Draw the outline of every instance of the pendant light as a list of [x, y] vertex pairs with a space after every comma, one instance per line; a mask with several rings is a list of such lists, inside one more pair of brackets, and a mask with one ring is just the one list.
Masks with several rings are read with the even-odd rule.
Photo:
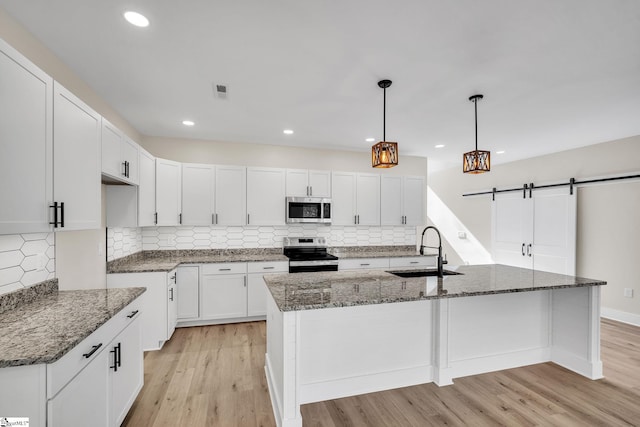
[[372, 146], [372, 167], [379, 168], [388, 168], [397, 166], [398, 162], [398, 153], [397, 142], [389, 142], [385, 141], [386, 137], [386, 89], [391, 86], [392, 82], [391, 80], [382, 80], [378, 82], [378, 86], [383, 89], [383, 140]]
[[473, 102], [475, 107], [475, 150], [463, 154], [463, 172], [466, 173], [477, 174], [491, 171], [490, 170], [490, 151], [478, 150], [477, 125], [477, 101], [483, 99], [483, 95], [479, 94], [470, 97], [469, 100]]

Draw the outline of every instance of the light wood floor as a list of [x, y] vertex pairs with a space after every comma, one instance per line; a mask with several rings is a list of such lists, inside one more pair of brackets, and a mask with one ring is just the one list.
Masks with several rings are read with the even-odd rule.
[[[640, 426], [640, 328], [607, 320], [602, 320], [602, 355], [605, 379], [592, 381], [551, 363], [543, 364], [457, 379], [452, 386], [440, 387], [429, 384], [305, 405], [302, 412], [305, 427], [378, 426], [559, 426]], [[247, 323], [178, 329], [162, 350], [145, 354], [145, 385], [123, 425], [128, 427], [161, 426], [275, 426], [264, 372], [265, 322]]]

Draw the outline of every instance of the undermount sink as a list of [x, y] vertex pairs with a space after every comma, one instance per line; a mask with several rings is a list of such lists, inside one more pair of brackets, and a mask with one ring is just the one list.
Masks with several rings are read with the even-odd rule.
[[[438, 275], [438, 271], [434, 269], [428, 270], [414, 270], [392, 271], [387, 271], [387, 272], [403, 278], [420, 277], [425, 277], [436, 276]], [[460, 273], [448, 270], [443, 270], [443, 276], [452, 275], [459, 275], [464, 273]]]

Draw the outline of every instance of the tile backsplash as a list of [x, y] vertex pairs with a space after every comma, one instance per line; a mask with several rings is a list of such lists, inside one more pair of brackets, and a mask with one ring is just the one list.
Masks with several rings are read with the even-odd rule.
[[314, 224], [302, 224], [287, 226], [254, 226], [220, 227], [195, 226], [128, 228], [109, 228], [107, 235], [107, 248], [108, 260], [112, 260], [144, 250], [199, 249], [264, 248], [282, 247], [283, 237], [302, 236], [312, 236], [325, 237], [329, 246], [349, 246], [414, 245], [416, 241], [416, 228], [403, 226], [330, 226]]
[[0, 235], [0, 294], [2, 294], [26, 287], [55, 277], [55, 240], [54, 233], [35, 233], [31, 234]]

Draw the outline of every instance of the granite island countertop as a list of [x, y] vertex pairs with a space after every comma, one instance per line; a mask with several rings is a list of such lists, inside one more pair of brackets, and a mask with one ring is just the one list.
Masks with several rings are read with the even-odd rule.
[[564, 275], [497, 264], [473, 265], [446, 268], [462, 274], [442, 277], [426, 277], [402, 278], [385, 271], [369, 270], [266, 275], [264, 279], [280, 311], [293, 311], [422, 300], [487, 295], [503, 293], [524, 292], [551, 289], [606, 285], [606, 281]]
[[0, 314], [0, 368], [25, 365], [52, 363], [59, 359], [144, 292], [146, 288], [106, 289], [99, 289], [68, 291], [58, 291], [56, 281], [55, 286], [49, 286], [43, 293], [20, 304], [15, 304]]
[[[196, 264], [242, 262], [259, 262], [282, 261], [288, 262], [288, 258], [284, 256], [282, 248], [249, 248], [247, 249], [209, 249], [187, 250], [159, 250], [139, 252], [107, 263], [107, 274], [126, 273], [159, 272], [168, 272], [183, 264]], [[397, 245], [395, 246], [363, 246], [329, 247], [327, 252], [341, 259], [360, 258], [384, 258], [421, 256], [416, 250], [415, 245]], [[436, 256], [432, 254], [426, 256]]]

